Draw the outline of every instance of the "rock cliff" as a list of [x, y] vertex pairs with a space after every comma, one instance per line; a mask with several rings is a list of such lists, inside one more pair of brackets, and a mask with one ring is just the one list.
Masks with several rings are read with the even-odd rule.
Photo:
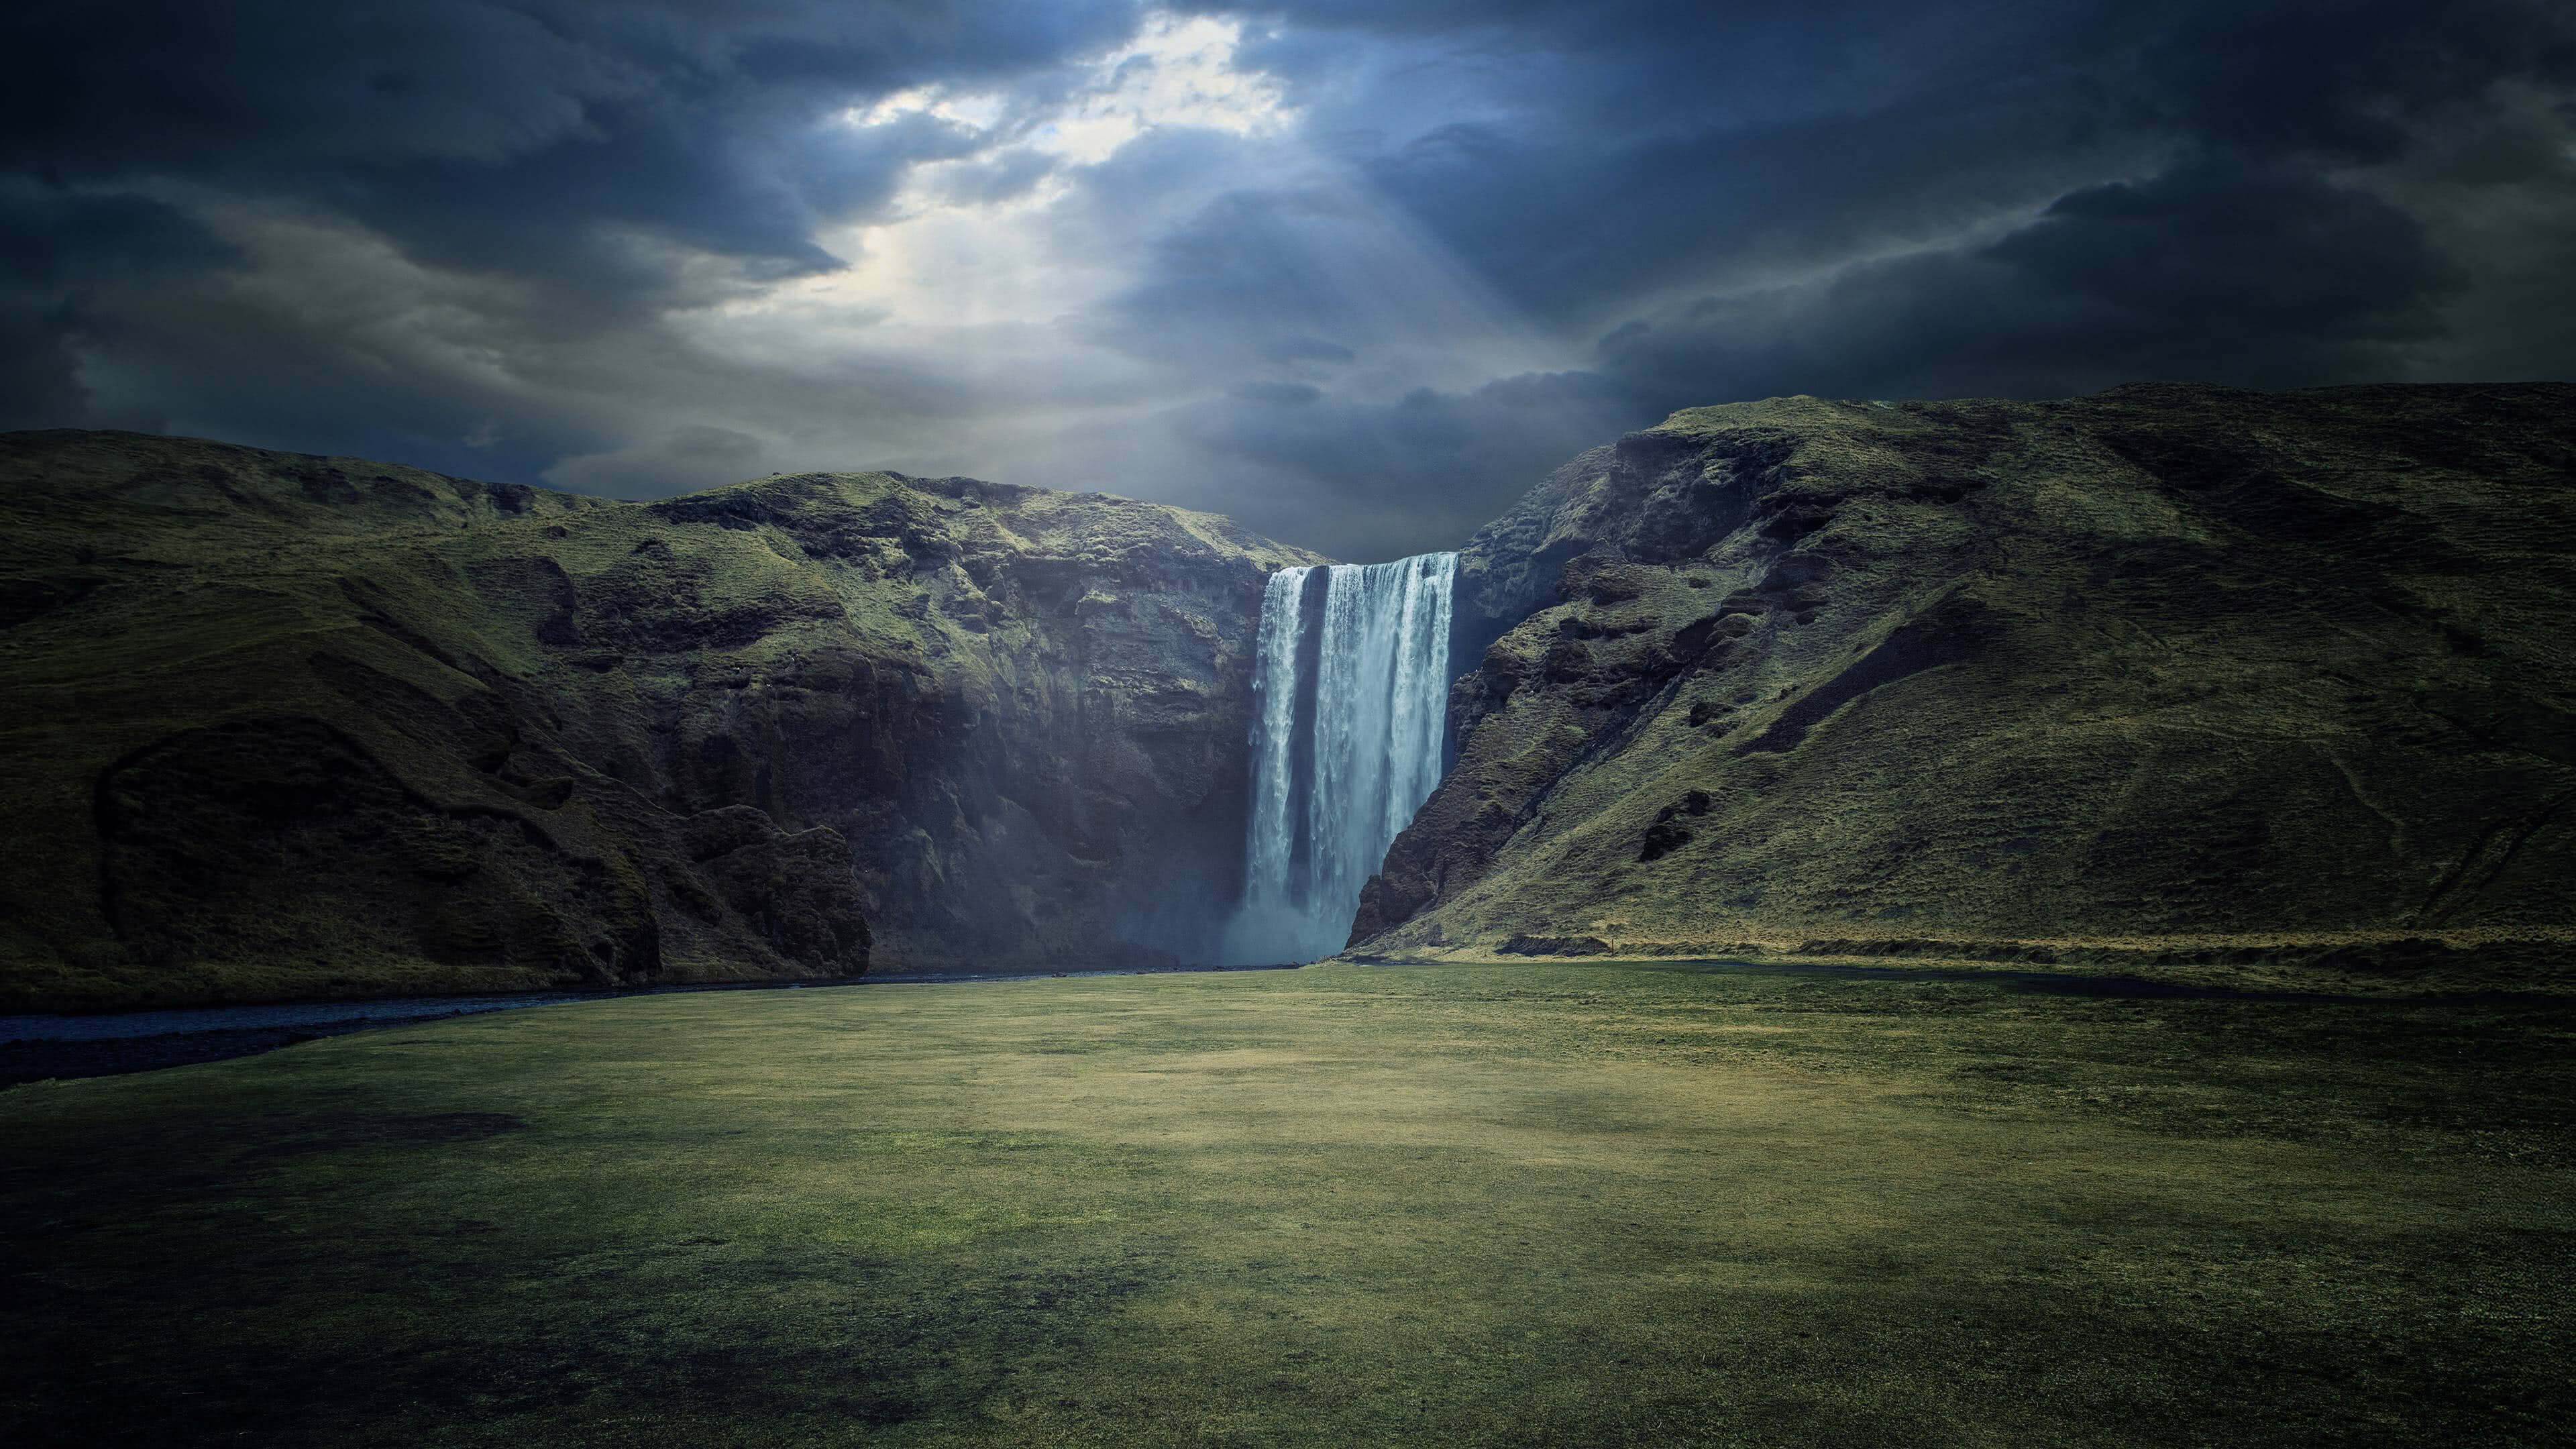
[[[784, 475], [647, 505], [476, 483], [389, 465], [112, 432], [0, 435], [0, 1008], [846, 975], [865, 969], [1026, 969], [1208, 958], [1242, 877], [1252, 643], [1266, 574], [1317, 559], [1209, 516], [1122, 499], [881, 473]], [[2059, 402], [1759, 402], [1693, 410], [1574, 460], [1461, 553], [1450, 703], [1451, 769], [1364, 895], [1352, 945], [1377, 956], [1806, 951], [2128, 959], [2292, 946], [2375, 967], [2472, 950], [2565, 949], [2576, 928], [2576, 387], [2543, 385], [2254, 391], [2153, 384]]]
[[1802, 397], [1694, 410], [1573, 460], [1462, 555], [1453, 768], [1369, 886], [1352, 942], [1376, 954], [1724, 950], [1747, 941], [2039, 954], [2110, 941], [2159, 950], [2255, 939], [2421, 953], [2496, 938], [2565, 939], [2576, 908], [2576, 387], [2355, 387], [2284, 393], [2148, 384], [2063, 402], [1832, 402]]
[[852, 974], [864, 969], [995, 969], [1198, 956], [1239, 879], [1250, 646], [1266, 572], [1315, 559], [1202, 514], [1109, 497], [880, 473], [786, 475], [647, 505], [478, 483], [385, 464], [130, 434], [58, 432], [0, 436], [0, 810], [0, 1008]]

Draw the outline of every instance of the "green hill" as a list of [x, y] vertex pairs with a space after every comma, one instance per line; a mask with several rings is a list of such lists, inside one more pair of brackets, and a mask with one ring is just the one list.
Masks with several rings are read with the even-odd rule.
[[1373, 954], [1719, 953], [1747, 948], [2173, 963], [2269, 952], [2382, 971], [2554, 955], [2576, 920], [2576, 386], [2355, 387], [2284, 393], [2148, 384], [2062, 402], [1834, 402], [1802, 397], [1698, 409], [1579, 457], [1473, 541], [1462, 561], [1463, 640], [1481, 649], [1452, 694], [1457, 761], [1365, 898], [1353, 945]]
[[[0, 435], [0, 847], [0, 1011], [108, 1004], [853, 974], [869, 965], [957, 969], [1189, 955], [1238, 865], [1249, 642], [1267, 570], [1312, 559], [1215, 518], [1123, 499], [879, 473], [786, 475], [646, 506], [461, 480], [390, 465], [112, 432]], [[1173, 906], [1170, 882], [1207, 888]]]

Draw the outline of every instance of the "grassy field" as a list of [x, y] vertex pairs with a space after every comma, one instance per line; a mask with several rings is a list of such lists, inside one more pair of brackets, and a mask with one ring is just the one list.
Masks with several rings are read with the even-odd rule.
[[1392, 967], [671, 996], [529, 1010], [320, 1041], [253, 1059], [0, 1092], [2, 1441], [14, 1444], [1523, 1444], [2046, 1445], [2569, 1443], [2576, 1322], [2576, 1006], [2096, 998], [2022, 993], [1997, 984], [1615, 964]]

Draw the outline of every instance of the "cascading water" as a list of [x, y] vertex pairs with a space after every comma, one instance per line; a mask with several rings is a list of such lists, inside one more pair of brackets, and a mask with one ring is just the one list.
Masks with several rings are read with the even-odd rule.
[[1236, 963], [1315, 959], [1344, 946], [1364, 883], [1381, 865], [1386, 849], [1437, 785], [1441, 773], [1456, 554], [1437, 553], [1375, 565], [1285, 569], [1270, 576], [1261, 613], [1254, 681], [1258, 702], [1252, 742], [1254, 780], [1243, 904], [1227, 931], [1226, 955]]

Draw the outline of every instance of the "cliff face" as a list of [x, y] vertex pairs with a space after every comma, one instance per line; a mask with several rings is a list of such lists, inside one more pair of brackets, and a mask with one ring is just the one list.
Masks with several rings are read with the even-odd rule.
[[1265, 573], [1314, 560], [1209, 516], [1113, 498], [882, 474], [782, 476], [647, 506], [476, 483], [389, 465], [114, 433], [17, 433], [0, 439], [0, 745], [13, 765], [0, 789], [0, 1007], [849, 974], [867, 967], [978, 969], [1197, 955], [1239, 878], [1250, 650]]
[[1697, 950], [1760, 940], [2060, 940], [2559, 933], [2576, 920], [2576, 460], [2576, 387], [2346, 387], [2284, 394], [2149, 384], [2062, 402], [1840, 403], [1798, 398], [1693, 410], [1578, 458], [1472, 543], [1462, 559], [1460, 640], [1474, 662], [1452, 692], [1456, 764], [1371, 884], [1352, 937], [1365, 950]]
[[[255, 997], [1051, 966], [1205, 958], [1241, 879], [1252, 648], [1265, 575], [1317, 559], [1206, 516], [1121, 499], [882, 474], [785, 475], [646, 506], [470, 482], [388, 465], [115, 433], [19, 433], [0, 446], [0, 1009]], [[1744, 942], [2031, 943], [2568, 939], [2576, 916], [2576, 387], [2538, 386], [2259, 392], [2149, 385], [2063, 402], [1834, 403], [1802, 398], [1694, 410], [1573, 461], [1461, 554], [1450, 771], [1364, 895], [1352, 941], [1367, 952], [1715, 951]]]

